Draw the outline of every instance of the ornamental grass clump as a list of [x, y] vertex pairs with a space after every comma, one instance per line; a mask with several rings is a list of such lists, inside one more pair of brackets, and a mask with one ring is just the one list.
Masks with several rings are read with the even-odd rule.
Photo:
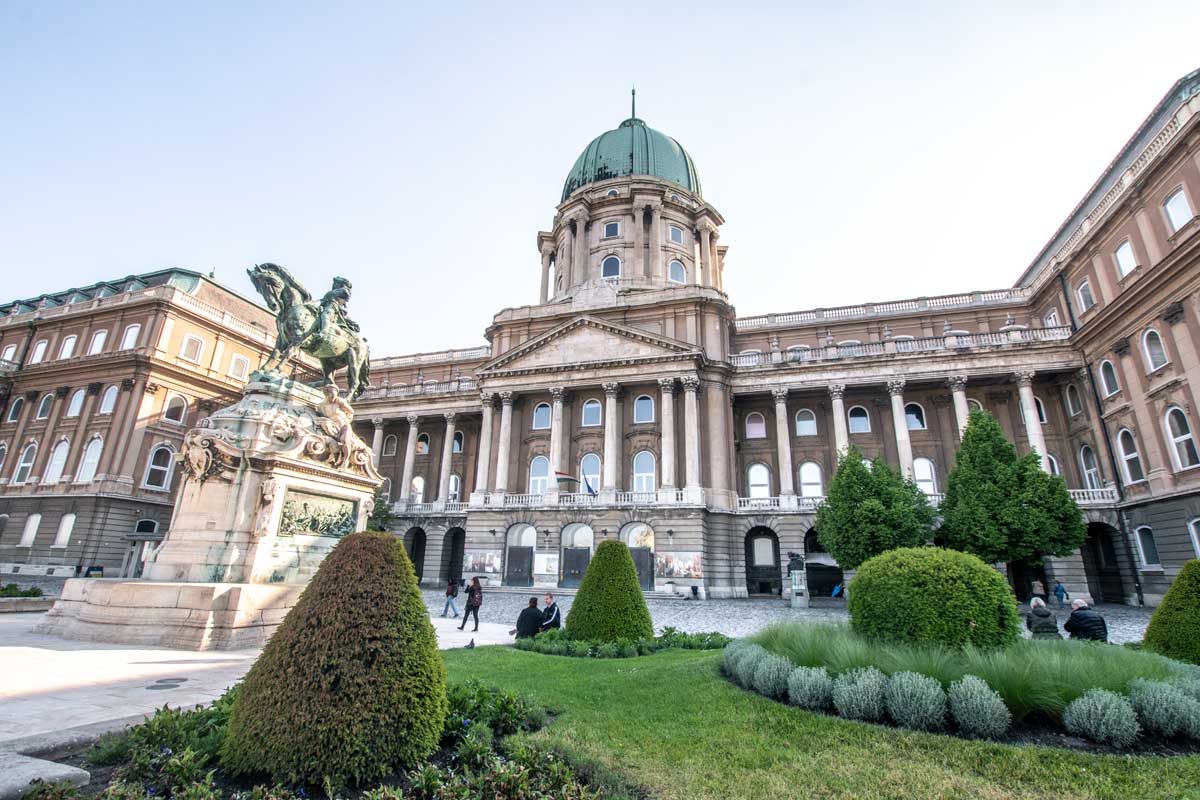
[[1000, 695], [978, 676], [967, 675], [951, 685], [947, 694], [950, 714], [963, 734], [980, 738], [998, 738], [1006, 734], [1011, 724], [1012, 716]]
[[791, 704], [809, 710], [826, 710], [832, 706], [832, 697], [833, 681], [825, 667], [795, 667], [788, 678], [788, 698]]
[[886, 705], [889, 716], [900, 726], [915, 730], [933, 731], [941, 729], [945, 725], [946, 707], [946, 694], [939, 683], [932, 678], [912, 672], [897, 672], [888, 679], [886, 693]]
[[1128, 700], [1117, 693], [1101, 689], [1094, 689], [1070, 703], [1063, 712], [1063, 724], [1070, 733], [1101, 743], [1105, 743], [1122, 748], [1132, 745], [1137, 739], [1140, 729], [1133, 707]]
[[876, 722], [883, 718], [886, 707], [885, 698], [888, 678], [879, 670], [873, 667], [851, 670], [838, 676], [834, 681], [832, 692], [833, 705], [840, 715], [848, 719]]
[[241, 685], [232, 710], [221, 755], [224, 766], [237, 775], [265, 775], [287, 784], [343, 786], [377, 780], [422, 761], [437, 748], [447, 713], [446, 678], [433, 629], [411, 563], [398, 537], [382, 533], [357, 533], [344, 537], [325, 559], [303, 593], [274, 634]]
[[759, 663], [755, 670], [753, 688], [761, 695], [775, 699], [785, 698], [788, 693], [788, 680], [793, 669], [791, 662], [783, 656], [773, 655], [766, 655]]
[[1200, 559], [1187, 562], [1168, 590], [1161, 603], [1155, 611], [1145, 633], [1144, 642], [1146, 647], [1168, 657], [1193, 664], [1200, 664]]
[[566, 619], [566, 629], [571, 638], [595, 642], [613, 642], [620, 639], [654, 639], [654, 630], [632, 557], [627, 546], [618, 540], [607, 540], [598, 545], [586, 571]]
[[1137, 679], [1130, 684], [1129, 698], [1139, 723], [1147, 732], [1167, 738], [1200, 730], [1200, 702], [1190, 697], [1169, 683]]

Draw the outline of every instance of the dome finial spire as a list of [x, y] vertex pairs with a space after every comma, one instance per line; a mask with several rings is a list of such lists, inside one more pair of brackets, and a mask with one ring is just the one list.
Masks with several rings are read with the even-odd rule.
[[631, 89], [631, 118], [636, 119], [636, 87], [634, 84]]

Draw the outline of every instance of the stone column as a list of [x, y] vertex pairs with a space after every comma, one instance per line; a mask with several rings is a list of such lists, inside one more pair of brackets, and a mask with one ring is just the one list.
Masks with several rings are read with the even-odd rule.
[[685, 394], [685, 485], [688, 490], [700, 489], [700, 441], [698, 403], [699, 380], [697, 376], [688, 375], [681, 379]]
[[845, 384], [831, 384], [828, 388], [831, 399], [837, 461], [845, 454], [849, 447], [847, 421], [844, 400]]
[[661, 205], [655, 205], [651, 207], [652, 213], [650, 253], [649, 253], [652, 277], [661, 280], [664, 276], [662, 251], [663, 247], [663, 231]]
[[788, 388], [780, 387], [772, 390], [772, 394], [775, 402], [775, 414], [778, 460], [778, 467], [780, 492], [781, 496], [791, 496], [795, 495], [793, 475], [792, 456], [790, 442], [790, 430], [787, 407]]
[[661, 391], [661, 444], [662, 448], [661, 461], [661, 478], [662, 488], [666, 490], [674, 490], [676, 486], [676, 471], [675, 462], [676, 452], [674, 406], [674, 378], [663, 378], [658, 381]]
[[903, 476], [909, 480], [913, 477], [913, 456], [907, 423], [903, 393], [905, 383], [904, 379], [895, 379], [888, 382], [887, 386], [891, 401], [891, 405], [898, 455]]
[[967, 376], [951, 376], [947, 381], [947, 383], [952, 392], [953, 406], [960, 440], [964, 434], [969, 420], [969, 405], [966, 395]]
[[620, 436], [618, 406], [618, 398], [619, 384], [614, 382], [605, 382], [603, 386], [605, 397], [604, 452], [602, 490], [607, 493], [615, 493], [617, 486], [617, 469], [620, 457], [619, 452]]
[[546, 494], [554, 501], [558, 494], [558, 485], [556, 473], [562, 470], [564, 425], [563, 427], [563, 403], [564, 389], [560, 387], [553, 387], [549, 390], [552, 398], [552, 411], [550, 435], [550, 475]]
[[634, 256], [632, 260], [631, 273], [635, 275], [648, 278], [652, 277], [645, 254], [644, 237], [644, 207], [635, 205], [631, 216], [634, 250]]
[[502, 408], [499, 438], [495, 490], [497, 494], [507, 493], [511, 439], [513, 392], [505, 391], [499, 393]]
[[578, 284], [586, 282], [589, 258], [589, 248], [587, 240], [587, 222], [585, 216], [581, 214], [576, 217], [575, 255], [575, 263], [573, 267], [573, 283]]
[[549, 282], [550, 264], [552, 252], [552, 248], [548, 246], [544, 246], [541, 251], [541, 279], [540, 302], [544, 304], [548, 301], [550, 284]]
[[[1168, 325], [1180, 362], [1180, 373], [1187, 375], [1194, 375], [1200, 373], [1200, 358], [1186, 322], [1186, 314], [1184, 305], [1180, 300], [1168, 305], [1160, 319]], [[1194, 407], [1200, 405], [1197, 389], [1193, 384], [1189, 383], [1188, 388]], [[1167, 441], [1166, 446], [1172, 446]]]
[[415, 462], [415, 454], [419, 432], [418, 427], [418, 416], [409, 414], [406, 418], [409, 426], [406, 444], [405, 456], [400, 491], [400, 499], [403, 503], [410, 499]]
[[713, 227], [710, 223], [706, 223], [701, 230], [701, 247], [704, 266], [703, 273], [703, 285], [712, 286], [716, 283], [714, 277], [715, 270], [714, 257], [715, 253], [714, 244]]
[[1039, 454], [1042, 469], [1048, 472], [1045, 441], [1038, 413], [1032, 383], [1036, 373], [1030, 369], [1016, 373], [1016, 377], [1019, 393], [1019, 400], [1023, 414], [1026, 433], [1031, 448]]
[[372, 448], [373, 460], [377, 470], [380, 464], [384, 435], [383, 425], [384, 421], [382, 417], [374, 417], [370, 419], [373, 426]]
[[481, 396], [482, 414], [481, 431], [479, 440], [478, 459], [476, 475], [475, 493], [482, 496], [487, 492], [489, 482], [490, 460], [490, 454], [492, 435], [493, 401], [494, 397], [493, 393], [483, 392]]
[[446, 421], [445, 434], [443, 445], [441, 464], [439, 472], [439, 479], [437, 500], [444, 503], [449, 500], [449, 489], [452, 464], [453, 444], [456, 424], [456, 413], [447, 411], [444, 415]]

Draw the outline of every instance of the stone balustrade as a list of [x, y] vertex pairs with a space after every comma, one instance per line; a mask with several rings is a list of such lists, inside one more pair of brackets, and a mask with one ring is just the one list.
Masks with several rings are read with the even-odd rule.
[[844, 321], [849, 319], [868, 318], [911, 313], [927, 310], [941, 311], [949, 309], [1022, 303], [1028, 300], [1031, 291], [1025, 288], [1007, 289], [918, 298], [882, 303], [869, 303], [851, 306], [824, 308], [778, 314], [771, 314], [739, 318], [735, 322], [735, 330], [742, 331], [826, 321]]
[[463, 377], [447, 381], [428, 381], [418, 384], [402, 384], [377, 387], [365, 390], [360, 401], [462, 393], [475, 393], [478, 389], [478, 382], [472, 378]]

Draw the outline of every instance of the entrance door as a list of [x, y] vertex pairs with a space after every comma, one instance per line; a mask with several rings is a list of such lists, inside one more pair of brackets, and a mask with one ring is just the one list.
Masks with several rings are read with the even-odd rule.
[[533, 562], [534, 548], [523, 546], [510, 546], [507, 548], [506, 567], [504, 581], [506, 585], [515, 586], [533, 586]]
[[453, 579], [461, 585], [463, 574], [463, 561], [465, 542], [465, 532], [460, 528], [453, 528], [448, 535], [448, 548], [446, 576], [447, 580]]
[[563, 551], [563, 571], [560, 585], [565, 588], [571, 588], [580, 586], [583, 576], [590, 562], [591, 548], [566, 547]]
[[1113, 537], [1115, 529], [1100, 523], [1092, 523], [1088, 529], [1088, 537], [1081, 551], [1089, 589], [1095, 602], [1124, 603], [1124, 592]]
[[780, 595], [782, 591], [782, 575], [779, 560], [778, 537], [770, 529], [759, 528], [748, 533], [745, 540], [745, 563], [747, 590], [750, 595]]
[[629, 548], [637, 571], [640, 586], [645, 591], [654, 591], [654, 564], [653, 551], [648, 548]]
[[418, 528], [414, 528], [405, 536], [405, 543], [408, 554], [413, 564], [418, 583], [420, 582], [423, 576], [423, 569], [425, 553], [426, 539], [426, 535], [423, 529]]

